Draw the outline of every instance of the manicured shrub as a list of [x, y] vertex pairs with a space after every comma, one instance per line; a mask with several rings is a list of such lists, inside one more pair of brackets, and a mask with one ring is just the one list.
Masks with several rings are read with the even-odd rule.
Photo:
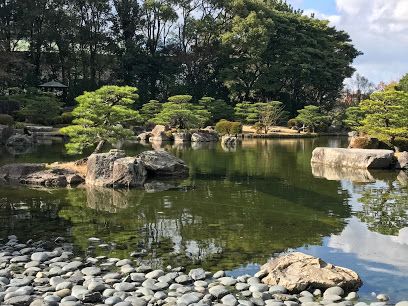
[[14, 120], [12, 116], [5, 114], [0, 114], [0, 125], [3, 125], [12, 126], [14, 122]]
[[61, 117], [61, 123], [66, 124], [71, 124], [73, 119], [74, 119], [73, 114], [72, 116], [72, 112], [66, 112], [62, 113], [60, 117]]
[[299, 123], [296, 119], [292, 118], [294, 119], [290, 119], [287, 124], [288, 124], [289, 129], [290, 128], [294, 128], [292, 127], [298, 126]]
[[234, 122], [225, 120], [221, 120], [216, 124], [215, 129], [219, 134], [224, 135], [229, 134], [231, 135], [240, 133], [242, 131], [242, 127], [240, 122]]
[[264, 124], [263, 124], [260, 122], [256, 122], [253, 126], [253, 127], [258, 135], [259, 134], [260, 134], [264, 132], [265, 128]]

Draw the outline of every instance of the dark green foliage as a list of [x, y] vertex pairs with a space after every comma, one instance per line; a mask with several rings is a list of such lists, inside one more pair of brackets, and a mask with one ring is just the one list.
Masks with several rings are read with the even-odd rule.
[[228, 105], [224, 100], [219, 99], [215, 99], [211, 97], [204, 97], [199, 100], [199, 104], [201, 105], [207, 110], [211, 113], [211, 122], [212, 124], [221, 120], [222, 119], [230, 120], [233, 119], [234, 114], [234, 110], [232, 106]]
[[297, 120], [293, 118], [287, 121], [289, 122], [287, 124], [289, 128], [295, 127], [299, 125], [299, 124], [298, 120]]
[[[86, 91], [91, 91], [107, 84], [138, 86], [141, 99], [137, 109], [152, 99], [163, 101], [168, 97], [177, 93], [188, 93], [193, 97], [181, 96], [170, 102], [181, 103], [196, 101], [201, 97], [215, 97], [207, 109], [212, 115], [212, 124], [223, 118], [232, 119], [230, 106], [245, 101], [253, 102], [279, 100], [292, 115], [306, 104], [315, 104], [328, 111], [339, 96], [344, 78], [352, 76], [351, 63], [359, 53], [353, 46], [347, 34], [332, 27], [325, 21], [307, 17], [282, 1], [260, 1], [256, 0], [234, 1], [205, 0], [201, 1], [115, 0], [93, 0], [53, 1], [34, 0], [30, 1], [7, 1], [0, 3], [0, 10], [5, 13], [0, 15], [0, 91], [12, 86], [29, 87], [54, 79], [68, 85], [67, 103], [74, 106], [74, 98]], [[20, 42], [17, 53], [15, 42]], [[254, 122], [252, 118], [244, 118]]]
[[156, 115], [152, 120], [153, 123], [167, 125], [182, 130], [187, 130], [193, 128], [198, 128], [202, 127], [209, 121], [211, 114], [205, 109], [201, 105], [197, 105], [190, 102], [192, 98], [191, 96], [184, 96], [180, 95], [176, 96], [169, 97], [169, 102], [164, 103], [161, 112]]
[[219, 134], [224, 135], [234, 135], [238, 134], [242, 132], [242, 126], [240, 122], [234, 122], [226, 120], [221, 120], [216, 124], [215, 129]]
[[23, 95], [19, 95], [15, 97], [22, 105], [21, 109], [17, 115], [25, 121], [30, 123], [41, 124], [53, 124], [59, 115], [61, 111], [61, 102], [52, 94], [46, 94], [39, 92], [30, 92]]
[[5, 125], [12, 126], [14, 122], [14, 120], [12, 116], [5, 114], [0, 114], [0, 125]]
[[150, 100], [149, 102], [143, 105], [139, 112], [142, 117], [142, 118], [145, 123], [149, 123], [158, 113], [160, 113], [163, 107], [163, 104], [156, 100]]
[[403, 76], [403, 77], [399, 82], [397, 86], [397, 90], [401, 91], [408, 92], [408, 73]]
[[346, 119], [344, 120], [344, 124], [350, 128], [354, 130], [358, 129], [362, 124], [362, 120], [364, 119], [364, 113], [359, 106], [355, 107], [349, 107], [346, 111]]
[[302, 123], [307, 127], [311, 129], [312, 132], [315, 132], [316, 127], [321, 126], [323, 126], [328, 123], [328, 122], [330, 118], [329, 117], [322, 114], [319, 107], [313, 105], [309, 105], [298, 111], [299, 115], [295, 118], [298, 121]]
[[72, 125], [61, 129], [61, 133], [68, 135], [70, 137], [70, 141], [66, 146], [69, 153], [82, 153], [84, 149], [98, 144], [96, 151], [100, 150], [104, 142], [114, 145], [118, 142], [133, 135], [132, 130], [127, 126], [129, 122], [140, 119], [139, 113], [131, 108], [138, 98], [137, 92], [137, 88], [126, 86], [122, 87], [116, 86], [104, 86], [93, 92], [86, 92], [76, 99], [78, 106], [73, 110], [72, 114], [75, 118]]

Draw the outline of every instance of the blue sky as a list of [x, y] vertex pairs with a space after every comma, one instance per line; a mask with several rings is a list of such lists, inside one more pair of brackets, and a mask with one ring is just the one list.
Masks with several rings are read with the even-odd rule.
[[365, 54], [356, 59], [353, 65], [359, 73], [365, 76], [375, 83], [382, 81], [387, 82], [400, 79], [406, 73], [408, 73], [408, 0], [286, 0], [296, 8], [303, 9], [307, 15], [314, 13], [317, 18], [329, 20], [332, 25], [349, 33], [356, 47]]

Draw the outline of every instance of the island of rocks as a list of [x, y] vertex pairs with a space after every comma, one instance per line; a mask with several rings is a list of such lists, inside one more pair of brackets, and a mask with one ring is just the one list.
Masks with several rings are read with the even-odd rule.
[[112, 150], [107, 153], [92, 154], [85, 160], [72, 163], [58, 163], [50, 165], [44, 164], [11, 164], [0, 167], [0, 182], [10, 184], [20, 184], [51, 187], [57, 187], [76, 186], [85, 182], [86, 185], [116, 188], [122, 188], [141, 187], [150, 179], [184, 178], [188, 175], [189, 169], [185, 162], [164, 150], [150, 151], [145, 151], [134, 157], [129, 157], [125, 155], [124, 151], [118, 150]]
[[[0, 304], [14, 306], [71, 306], [94, 305], [137, 306], [209, 305], [246, 306], [319, 306], [325, 305], [340, 306], [368, 306], [366, 302], [359, 302], [359, 296], [355, 291], [362, 283], [356, 272], [326, 263], [320, 259], [300, 253], [290, 253], [277, 258], [264, 265], [259, 272], [254, 275], [229, 276], [223, 271], [211, 273], [201, 268], [195, 268], [186, 273], [183, 267], [154, 268], [137, 262], [137, 251], [127, 259], [109, 258], [105, 256], [91, 257], [76, 257], [72, 251], [72, 246], [60, 236], [53, 241], [32, 241], [20, 242], [15, 235], [10, 235], [8, 239], [0, 240]], [[385, 294], [378, 294], [370, 306], [390, 306], [390, 298]], [[97, 244], [102, 242], [97, 238], [89, 238], [89, 244]], [[398, 302], [396, 306], [408, 306], [408, 301]]]

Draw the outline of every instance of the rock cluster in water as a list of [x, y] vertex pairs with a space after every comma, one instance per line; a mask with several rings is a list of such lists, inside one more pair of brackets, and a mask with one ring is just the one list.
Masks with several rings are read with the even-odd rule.
[[[223, 305], [234, 306], [238, 305], [253, 306], [320, 306], [324, 305], [337, 306], [367, 306], [366, 303], [357, 302], [358, 296], [356, 292], [345, 293], [341, 287], [332, 287], [326, 290], [303, 291], [298, 294], [290, 294], [283, 286], [271, 286], [261, 283], [260, 277], [265, 276], [260, 272], [254, 276], [245, 275], [234, 278], [227, 276], [223, 270], [213, 274], [200, 268], [190, 270], [187, 274], [182, 267], [153, 270], [150, 266], [137, 266], [133, 260], [127, 259], [108, 258], [104, 256], [80, 258], [75, 256], [69, 249], [69, 245], [45, 247], [51, 243], [29, 241], [25, 243], [19, 242], [16, 236], [9, 236], [5, 242], [0, 243], [0, 305], [26, 306], [57, 305], [65, 306], [88, 305], [143, 306], [156, 305]], [[388, 306], [389, 297], [381, 293], [370, 306]], [[400, 302], [396, 306], [408, 306], [408, 302]], [[99, 238], [90, 238], [91, 242], [99, 243]], [[57, 238], [56, 243], [64, 240]]]

